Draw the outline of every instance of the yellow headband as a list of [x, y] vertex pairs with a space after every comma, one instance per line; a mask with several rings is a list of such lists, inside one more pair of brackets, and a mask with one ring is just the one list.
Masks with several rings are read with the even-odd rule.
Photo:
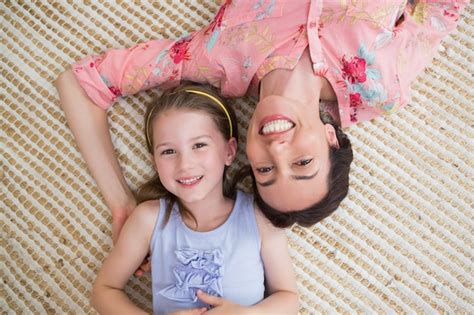
[[[188, 89], [184, 91], [186, 92], [196, 94], [208, 97], [210, 99], [220, 106], [225, 113], [228, 119], [229, 123], [230, 139], [233, 135], [233, 131], [231, 118], [229, 113], [223, 103], [217, 98], [203, 91]], [[148, 133], [149, 129], [150, 118], [151, 118], [153, 111], [153, 109], [151, 109], [146, 120], [146, 138], [147, 142], [150, 147], [152, 146], [151, 139]]]

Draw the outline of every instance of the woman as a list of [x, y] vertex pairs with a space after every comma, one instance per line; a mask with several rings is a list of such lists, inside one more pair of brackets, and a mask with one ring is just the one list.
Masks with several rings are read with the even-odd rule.
[[[394, 111], [408, 103], [409, 85], [428, 63], [442, 38], [455, 28], [459, 13], [466, 1], [419, 1], [407, 3], [401, 0], [369, 2], [335, 1], [236, 1], [226, 0], [209, 26], [178, 40], [155, 40], [140, 44], [131, 49], [111, 50], [104, 55], [87, 57], [60, 76], [57, 84], [66, 117], [89, 167], [113, 213], [113, 233], [115, 238], [135, 201], [121, 173], [109, 136], [105, 110], [119, 97], [157, 86], [172, 86], [184, 79], [211, 84], [219, 88], [224, 96], [241, 96], [247, 93], [260, 96], [249, 126], [247, 137], [247, 149], [258, 205], [273, 224], [284, 228], [296, 222], [305, 226], [314, 224], [333, 212], [347, 194], [349, 169], [352, 158], [350, 142], [340, 128]], [[337, 101], [336, 116], [333, 123], [322, 123], [319, 111], [319, 99]]]

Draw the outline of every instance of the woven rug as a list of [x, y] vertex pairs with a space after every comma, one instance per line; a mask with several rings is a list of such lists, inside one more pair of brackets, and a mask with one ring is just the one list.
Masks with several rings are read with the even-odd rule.
[[[434, 61], [412, 86], [412, 100], [406, 108], [392, 115], [347, 130], [354, 144], [355, 158], [352, 174], [350, 195], [334, 215], [312, 228], [293, 227], [288, 233], [301, 297], [301, 314], [344, 312], [393, 313], [474, 313], [473, 266], [474, 191], [473, 186], [473, 63], [473, 5], [465, 9], [456, 32], [444, 40]], [[123, 47], [157, 37], [178, 37], [191, 30], [203, 27], [212, 18], [218, 7], [216, 3], [204, 0], [130, 1], [1, 1], [2, 44], [1, 115], [1, 261], [0, 306], [2, 313], [49, 314], [72, 314], [95, 313], [89, 304], [91, 285], [99, 268], [111, 247], [111, 216], [78, 150], [59, 104], [53, 81], [70, 63], [88, 54], [101, 52], [110, 47]], [[145, 103], [157, 92], [145, 92], [120, 100], [109, 112], [112, 135], [124, 173], [132, 188], [143, 182], [152, 171], [147, 159], [142, 128]], [[150, 311], [151, 303], [150, 277], [130, 280], [126, 291], [138, 305]], [[254, 105], [248, 98], [235, 100], [242, 135]], [[245, 161], [241, 152], [237, 165]]]

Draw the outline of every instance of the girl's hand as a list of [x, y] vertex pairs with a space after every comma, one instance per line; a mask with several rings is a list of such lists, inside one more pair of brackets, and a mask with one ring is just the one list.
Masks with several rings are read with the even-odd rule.
[[207, 304], [213, 306], [213, 308], [203, 314], [215, 315], [220, 314], [226, 315], [230, 314], [237, 315], [242, 314], [246, 314], [247, 308], [229, 301], [223, 298], [218, 297], [210, 295], [198, 289], [197, 296], [198, 294], [198, 299]]
[[179, 310], [169, 314], [167, 315], [200, 315], [207, 311], [207, 309], [205, 308], [192, 308], [194, 309], [180, 310]]

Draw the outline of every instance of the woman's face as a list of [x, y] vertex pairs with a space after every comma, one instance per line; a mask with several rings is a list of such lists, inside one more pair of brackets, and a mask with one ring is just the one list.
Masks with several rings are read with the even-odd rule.
[[265, 202], [274, 208], [283, 212], [304, 209], [320, 201], [328, 192], [327, 179], [330, 168], [329, 155], [329, 146], [337, 146], [337, 139], [332, 125], [324, 125], [319, 118], [319, 103], [305, 104], [280, 96], [272, 95], [263, 99], [258, 103], [249, 125], [247, 136], [247, 155], [256, 179], [258, 191]]

